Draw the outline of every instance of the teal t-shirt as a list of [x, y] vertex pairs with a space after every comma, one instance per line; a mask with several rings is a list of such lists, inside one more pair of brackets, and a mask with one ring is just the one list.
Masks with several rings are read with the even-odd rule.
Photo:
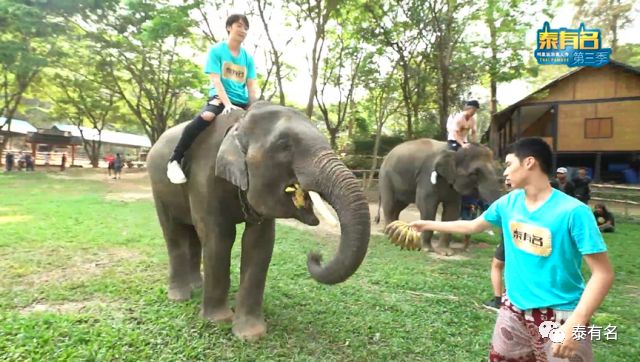
[[[227, 42], [220, 42], [211, 47], [205, 67], [205, 74], [215, 73], [220, 75], [222, 84], [231, 102], [235, 104], [245, 105], [249, 103], [248, 91], [246, 83], [248, 79], [256, 79], [256, 73], [253, 58], [241, 46], [238, 56], [234, 57], [228, 47]], [[212, 97], [218, 93], [212, 83], [209, 88], [209, 96]]]
[[508, 193], [492, 204], [483, 215], [484, 220], [503, 229], [505, 253], [505, 287], [508, 299], [517, 307], [522, 310], [547, 307], [560, 310], [571, 311], [575, 309], [583, 292], [585, 284], [581, 271], [582, 255], [604, 252], [607, 250], [591, 210], [582, 202], [555, 189], [544, 203], [533, 211], [529, 211], [525, 204], [525, 191], [520, 189]]

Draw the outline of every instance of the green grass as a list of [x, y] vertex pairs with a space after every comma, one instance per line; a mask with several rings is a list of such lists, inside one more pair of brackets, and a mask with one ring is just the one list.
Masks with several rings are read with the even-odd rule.
[[[88, 360], [100, 361], [285, 360], [318, 361], [371, 360], [480, 361], [486, 358], [496, 314], [481, 307], [480, 303], [490, 296], [489, 265], [494, 248], [472, 248], [468, 260], [439, 260], [414, 252], [401, 251], [381, 237], [373, 236], [368, 256], [359, 271], [344, 284], [326, 287], [311, 280], [306, 270], [306, 252], [320, 248], [326, 256], [334, 251], [334, 241], [279, 224], [276, 245], [268, 279], [264, 308], [269, 330], [267, 337], [253, 344], [235, 340], [228, 326], [216, 326], [198, 318], [201, 290], [187, 303], [171, 303], [166, 298], [167, 254], [151, 201], [122, 202], [105, 200], [108, 187], [104, 182], [57, 178], [38, 173], [0, 176], [0, 360], [19, 361]], [[620, 223], [617, 234], [605, 235], [617, 276], [614, 287], [594, 318], [595, 325], [605, 326], [609, 323], [618, 327], [618, 340], [594, 342], [596, 360], [629, 361], [638, 356], [640, 335], [640, 226]], [[239, 242], [234, 249], [232, 291], [237, 291], [239, 264]], [[490, 236], [482, 235], [487, 242], [496, 243]]]

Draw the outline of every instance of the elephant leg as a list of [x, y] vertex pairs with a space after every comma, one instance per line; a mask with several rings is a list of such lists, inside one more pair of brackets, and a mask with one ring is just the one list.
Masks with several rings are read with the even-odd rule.
[[[433, 199], [426, 190], [418, 190], [417, 194], [416, 203], [417, 208], [420, 212], [420, 220], [435, 220], [436, 218], [437, 208], [439, 203], [439, 199]], [[423, 251], [428, 252], [433, 251], [432, 242], [433, 231], [426, 231], [421, 233], [422, 249]]]
[[190, 283], [192, 288], [200, 288], [202, 285], [202, 276], [200, 271], [201, 267], [202, 255], [202, 248], [201, 243], [194, 228], [193, 227], [189, 237], [189, 255], [190, 259], [189, 263], [190, 269]]
[[220, 222], [215, 225], [208, 225], [199, 229], [199, 235], [202, 235], [201, 240], [204, 240], [203, 245], [204, 287], [201, 316], [206, 319], [218, 323], [228, 323], [232, 321], [233, 317], [233, 313], [228, 305], [228, 297], [230, 282], [230, 266], [231, 250], [235, 239], [236, 233], [235, 224]]
[[[442, 221], [454, 221], [459, 219], [460, 211], [460, 207], [459, 203], [453, 202], [444, 202], [443, 205]], [[450, 247], [450, 242], [451, 234], [445, 233], [441, 233], [438, 244], [435, 248], [435, 250], [439, 255], [449, 256], [454, 254], [453, 250]]]
[[383, 205], [383, 212], [385, 220], [384, 227], [394, 221], [399, 220], [399, 216], [402, 210], [404, 210], [408, 205], [407, 203], [403, 203], [398, 201], [394, 201], [386, 206]]
[[275, 220], [265, 220], [260, 224], [247, 223], [242, 239], [241, 274], [240, 285], [236, 300], [236, 312], [233, 322], [233, 333], [239, 338], [245, 340], [254, 340], [266, 334], [266, 326], [262, 310], [263, 298], [267, 274], [272, 255], [275, 237]]
[[[166, 246], [168, 251], [170, 265], [169, 272], [169, 278], [168, 299], [175, 301], [184, 301], [191, 298], [192, 284], [192, 280], [196, 277], [193, 273], [193, 263], [190, 250], [190, 244], [199, 243], [198, 237], [193, 226], [174, 222], [162, 212], [161, 206], [158, 211], [160, 222], [166, 242]], [[198, 263], [198, 277], [200, 276], [199, 271], [199, 260]]]

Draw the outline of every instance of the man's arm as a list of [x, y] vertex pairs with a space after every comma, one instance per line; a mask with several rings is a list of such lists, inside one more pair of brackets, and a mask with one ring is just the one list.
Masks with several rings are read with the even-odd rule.
[[221, 81], [220, 75], [215, 73], [210, 73], [209, 76], [217, 92], [217, 95], [225, 106], [225, 108], [231, 108], [232, 104]]
[[477, 128], [477, 121], [475, 117], [475, 115], [472, 124], [472, 126], [470, 130], [469, 138], [470, 142], [479, 142]]
[[482, 215], [471, 221], [461, 220], [444, 222], [440, 221], [426, 220], [420, 220], [412, 222], [409, 225], [412, 229], [419, 232], [426, 231], [436, 231], [446, 233], [475, 234], [490, 228], [491, 224], [485, 220]]
[[249, 103], [252, 104], [256, 101], [257, 101], [257, 83], [256, 79], [249, 79], [247, 80], [247, 84], [249, 99]]
[[587, 284], [576, 308], [562, 327], [566, 337], [562, 344], [554, 344], [553, 349], [553, 354], [555, 357], [568, 358], [573, 355], [577, 346], [577, 342], [572, 337], [572, 333], [575, 326], [587, 326], [596, 309], [600, 306], [607, 294], [614, 280], [614, 272], [609, 260], [607, 252], [600, 252], [602, 253], [587, 254], [583, 256], [591, 271], [591, 276]]

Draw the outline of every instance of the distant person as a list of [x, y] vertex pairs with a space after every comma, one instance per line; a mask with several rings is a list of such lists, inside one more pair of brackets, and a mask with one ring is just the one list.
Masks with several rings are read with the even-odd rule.
[[17, 170], [20, 171], [22, 171], [26, 166], [26, 161], [25, 154], [21, 151], [20, 150], [19, 154], [17, 166]]
[[561, 191], [570, 196], [575, 197], [575, 186], [572, 181], [567, 178], [567, 174], [568, 170], [564, 167], [558, 167], [556, 173], [556, 178], [550, 182], [552, 187], [557, 189]]
[[7, 172], [11, 172], [13, 168], [14, 164], [14, 156], [12, 152], [7, 152], [5, 155], [5, 164], [6, 170]]
[[124, 162], [119, 153], [117, 153], [115, 158], [113, 162], [113, 167], [114, 175], [113, 179], [120, 179], [121, 177], [121, 171], [124, 165]]
[[575, 197], [584, 203], [588, 205], [590, 198], [590, 186], [589, 186], [592, 181], [590, 177], [586, 174], [586, 168], [582, 167], [578, 169], [578, 175], [572, 180], [575, 187]]
[[613, 214], [609, 212], [605, 205], [601, 203], [596, 204], [593, 212], [597, 222], [598, 227], [601, 232], [615, 232], [615, 220]]
[[26, 171], [34, 171], [34, 163], [35, 165], [34, 159], [30, 153], [25, 153], [24, 156]]
[[112, 176], [113, 167], [114, 165], [114, 161], [115, 157], [111, 154], [104, 158], [107, 163], [108, 174], [108, 178]]
[[63, 153], [61, 160], [61, 162], [60, 171], [64, 172], [66, 167], [67, 158], [66, 153]]
[[44, 157], [44, 163], [47, 171], [49, 170], [50, 158], [50, 154], [51, 153], [47, 152]]
[[477, 123], [475, 115], [476, 112], [479, 108], [479, 102], [475, 100], [467, 101], [462, 112], [450, 116], [447, 122], [447, 129], [448, 133], [447, 144], [450, 150], [456, 151], [461, 147], [468, 147], [470, 138], [472, 143], [477, 141]]

